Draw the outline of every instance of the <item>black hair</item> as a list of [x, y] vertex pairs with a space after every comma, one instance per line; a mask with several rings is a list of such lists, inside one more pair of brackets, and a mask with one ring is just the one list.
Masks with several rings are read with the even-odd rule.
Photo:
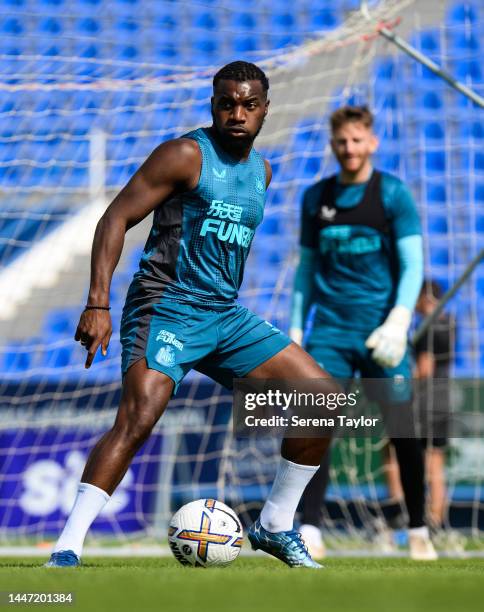
[[213, 79], [213, 84], [214, 90], [219, 80], [233, 80], [239, 82], [254, 80], [257, 80], [261, 82], [263, 90], [266, 94], [269, 88], [269, 82], [264, 72], [256, 65], [252, 63], [243, 61], [234, 61], [221, 68], [215, 75]]

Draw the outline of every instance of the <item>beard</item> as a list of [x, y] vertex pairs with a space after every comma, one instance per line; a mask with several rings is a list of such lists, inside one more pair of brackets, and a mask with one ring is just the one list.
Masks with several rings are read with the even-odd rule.
[[[243, 137], [239, 137], [232, 139], [230, 139], [232, 144], [240, 143], [241, 146], [247, 146], [248, 144], [252, 144], [259, 134], [265, 122], [265, 116], [264, 116], [258, 128], [254, 134], [248, 134]], [[211, 110], [212, 123], [214, 128], [220, 136], [224, 136], [225, 138], [229, 138], [229, 135], [220, 130], [217, 124], [213, 110]]]
[[337, 158], [340, 165], [345, 171], [350, 173], [357, 174], [367, 163], [370, 157], [369, 155], [367, 156], [357, 158], [357, 163], [355, 164], [353, 158], [353, 162], [350, 166], [345, 163], [347, 160], [343, 157]]

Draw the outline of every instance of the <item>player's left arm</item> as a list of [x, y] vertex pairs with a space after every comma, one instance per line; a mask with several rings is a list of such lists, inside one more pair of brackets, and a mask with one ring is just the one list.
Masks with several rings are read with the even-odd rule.
[[266, 189], [268, 188], [272, 179], [272, 168], [269, 161], [266, 159], [264, 159], [265, 168], [266, 174]]
[[377, 363], [384, 367], [396, 367], [404, 357], [407, 346], [407, 337], [412, 315], [423, 281], [423, 249], [420, 222], [413, 197], [407, 186], [398, 180], [390, 191], [387, 205], [389, 210], [393, 236], [399, 264], [399, 272], [396, 290], [396, 298], [395, 303], [383, 324], [370, 335], [366, 342], [368, 348], [373, 349], [372, 356]]

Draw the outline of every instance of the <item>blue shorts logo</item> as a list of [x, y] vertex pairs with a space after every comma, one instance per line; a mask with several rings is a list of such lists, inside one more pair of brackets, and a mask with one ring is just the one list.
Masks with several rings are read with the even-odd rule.
[[175, 356], [175, 352], [173, 348], [169, 345], [165, 345], [160, 348], [157, 353], [155, 357], [155, 361], [161, 365], [168, 367], [173, 367], [176, 361]]

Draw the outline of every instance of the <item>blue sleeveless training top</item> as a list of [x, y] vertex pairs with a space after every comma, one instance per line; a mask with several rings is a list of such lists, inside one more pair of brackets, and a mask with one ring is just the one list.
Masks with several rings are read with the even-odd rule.
[[262, 220], [265, 200], [266, 178], [264, 158], [252, 148], [248, 159], [244, 161], [234, 160], [223, 150], [213, 137], [209, 128], [201, 128], [182, 136], [195, 140], [199, 145], [202, 157], [201, 174], [196, 188], [173, 197], [156, 207], [152, 228], [130, 290], [131, 298], [133, 293], [156, 300], [162, 297], [176, 302], [213, 306], [231, 303], [236, 297], [243, 278], [245, 262], [249, 252], [255, 230]]

